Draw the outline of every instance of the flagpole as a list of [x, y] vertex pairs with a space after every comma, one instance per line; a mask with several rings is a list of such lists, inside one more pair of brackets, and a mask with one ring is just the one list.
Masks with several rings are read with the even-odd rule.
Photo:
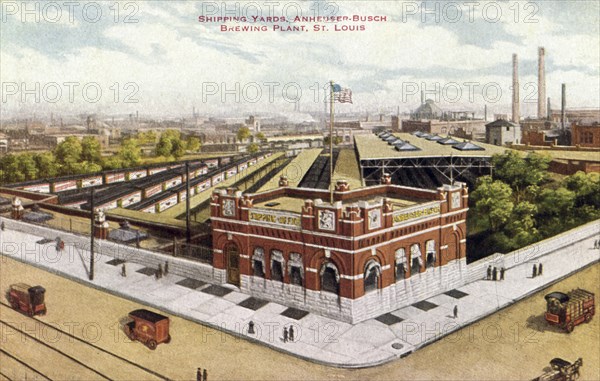
[[334, 102], [333, 85], [333, 81], [330, 81], [330, 148], [330, 185], [329, 183], [330, 191], [330, 202], [333, 206], [333, 194], [334, 190], [333, 181], [333, 137], [334, 115], [333, 117], [334, 109]]

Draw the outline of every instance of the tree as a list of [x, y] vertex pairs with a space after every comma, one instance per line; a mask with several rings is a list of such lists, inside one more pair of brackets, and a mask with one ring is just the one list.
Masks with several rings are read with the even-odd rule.
[[475, 204], [475, 211], [480, 218], [487, 218], [491, 231], [496, 232], [500, 230], [502, 226], [506, 224], [511, 216], [514, 206], [512, 199], [513, 195], [510, 186], [499, 180], [493, 181], [490, 176], [484, 176], [479, 179], [476, 186], [476, 190], [470, 195]]
[[259, 145], [255, 143], [248, 144], [247, 151], [252, 154], [257, 153], [260, 149]]
[[20, 171], [23, 175], [25, 180], [35, 180], [38, 176], [38, 168], [32, 154], [25, 153], [17, 156], [18, 164]]
[[87, 136], [82, 139], [81, 143], [82, 151], [81, 156], [81, 160], [90, 162], [91, 163], [101, 163], [101, 146], [99, 140], [92, 136]]
[[494, 167], [494, 178], [508, 184], [513, 190], [516, 203], [520, 202], [523, 197], [527, 187], [540, 185], [547, 177], [547, 169], [550, 161], [549, 157], [540, 155], [535, 153], [530, 153], [525, 159], [517, 151], [508, 151], [501, 155], [495, 155], [492, 159], [492, 163]]
[[255, 135], [256, 139], [257, 139], [262, 142], [266, 142], [267, 140], [266, 136], [261, 132], [259, 132]]
[[60, 166], [60, 173], [65, 174], [70, 174], [74, 172], [74, 166], [81, 161], [82, 147], [81, 142], [75, 137], [69, 136], [55, 148], [54, 153], [57, 161]]
[[34, 160], [38, 169], [39, 175], [46, 177], [55, 177], [58, 173], [59, 169], [55, 158], [52, 152], [45, 152], [34, 155]]
[[171, 154], [175, 159], [178, 159], [182, 157], [185, 153], [186, 148], [186, 144], [183, 140], [179, 139], [172, 139], [171, 142], [172, 145]]
[[535, 216], [538, 209], [536, 205], [526, 201], [522, 201], [514, 207], [512, 215], [506, 227], [506, 231], [511, 242], [510, 249], [514, 249], [525, 246], [538, 240], [539, 238], [539, 233], [537, 229]]
[[[341, 143], [342, 141], [341, 137], [337, 136], [334, 136], [333, 143], [333, 145], [337, 145]], [[324, 137], [323, 142], [324, 146], [329, 146], [330, 142], [330, 136], [328, 135]]]
[[17, 182], [21, 182], [25, 180], [25, 174], [21, 170], [17, 156], [12, 154], [6, 156], [2, 159], [1, 166], [3, 173], [3, 182], [7, 184]]
[[187, 150], [192, 152], [196, 152], [200, 149], [201, 145], [200, 141], [197, 137], [193, 137], [193, 136], [187, 139], [186, 145]]
[[176, 160], [185, 154], [185, 150], [187, 145], [186, 142], [182, 141], [180, 132], [176, 130], [167, 130], [162, 133], [158, 143], [156, 147], [156, 153], [158, 156], [169, 157], [173, 156]]
[[118, 154], [120, 161], [120, 167], [129, 167], [139, 165], [141, 158], [141, 149], [139, 143], [136, 139], [125, 139], [121, 144]]
[[539, 196], [538, 206], [539, 210], [537, 218], [540, 223], [540, 230], [545, 237], [553, 235], [573, 227], [575, 221], [573, 212], [575, 203], [575, 193], [563, 187], [559, 187], [557, 190], [549, 189], [544, 189]]
[[600, 209], [600, 174], [596, 173], [591, 173], [587, 174], [580, 171], [566, 178], [565, 178], [562, 183], [565, 188], [575, 193], [576, 198], [575, 205], [578, 206], [589, 205]]
[[159, 156], [168, 157], [172, 154], [171, 153], [173, 147], [171, 139], [165, 136], [161, 136], [158, 143], [156, 147], [156, 155]]
[[241, 142], [247, 139], [251, 136], [251, 133], [248, 127], [241, 127], [237, 132], [237, 140]]

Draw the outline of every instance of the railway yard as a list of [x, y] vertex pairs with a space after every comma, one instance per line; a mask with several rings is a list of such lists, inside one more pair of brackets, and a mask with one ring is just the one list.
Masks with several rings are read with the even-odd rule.
[[[596, 264], [530, 297], [422, 349], [403, 359], [377, 367], [355, 370], [337, 369], [310, 363], [171, 315], [172, 342], [151, 351], [142, 344], [130, 341], [120, 328], [129, 311], [141, 307], [137, 303], [108, 294], [2, 256], [0, 271], [0, 286], [4, 291], [14, 282], [41, 284], [48, 290], [46, 300], [49, 312], [46, 316], [31, 318], [11, 310], [5, 299], [0, 306], [0, 364], [0, 380], [145, 380], [164, 379], [193, 380], [197, 366], [207, 368], [211, 380], [282, 379], [282, 368], [272, 364], [285, 364], [285, 379], [319, 380], [326, 379], [421, 380], [446, 379], [495, 380], [529, 380], [540, 375], [554, 356], [572, 361], [583, 356], [582, 380], [596, 380], [600, 378], [599, 321], [597, 317], [568, 334], [558, 328], [547, 326], [544, 321], [545, 301], [543, 297], [547, 292], [581, 287], [599, 294], [600, 265]], [[461, 367], [455, 366], [459, 354]]]

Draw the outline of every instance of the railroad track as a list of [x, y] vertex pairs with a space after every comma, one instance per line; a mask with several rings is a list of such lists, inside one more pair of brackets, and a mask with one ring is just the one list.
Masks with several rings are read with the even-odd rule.
[[[113, 369], [126, 364], [140, 373], [146, 375], [139, 380], [155, 379], [169, 381], [169, 378], [153, 370], [138, 364], [112, 352], [87, 341], [67, 331], [62, 330], [55, 325], [49, 324], [41, 320], [34, 317], [30, 317], [13, 310], [10, 305], [0, 301], [0, 305], [12, 311], [21, 317], [28, 320], [32, 320], [41, 325], [46, 332], [52, 331], [60, 335], [64, 335], [73, 341], [92, 349], [103, 353], [110, 359], [118, 360], [119, 364], [114, 364]], [[58, 348], [58, 345], [52, 345], [30, 334], [31, 330], [22, 329], [10, 322], [3, 319], [7, 316], [3, 314], [0, 323], [5, 326], [32, 340], [36, 345], [40, 345], [45, 348], [58, 354], [61, 358], [66, 359], [79, 367], [83, 368], [99, 377], [100, 379], [111, 380], [115, 379], [104, 372], [94, 368], [88, 363], [77, 358], [73, 355], [68, 353], [63, 349]], [[49, 376], [41, 372], [15, 355], [0, 348], [0, 351], [25, 367], [47, 379], [52, 380]], [[87, 358], [89, 359], [98, 357], [96, 356]], [[10, 379], [7, 374], [3, 376]]]
[[[50, 381], [54, 381], [51, 378], [41, 372], [20, 359], [4, 350], [4, 349], [0, 348], [0, 353], [1, 353], [10, 358], [25, 368], [38, 375]], [[0, 368], [0, 376], [1, 376], [10, 381], [14, 380], [13, 379], [12, 377], [7, 374], [2, 370]]]

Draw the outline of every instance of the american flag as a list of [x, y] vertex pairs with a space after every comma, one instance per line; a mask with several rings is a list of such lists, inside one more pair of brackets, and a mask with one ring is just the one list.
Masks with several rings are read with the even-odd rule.
[[352, 91], [348, 88], [341, 88], [341, 86], [337, 84], [334, 84], [333, 87], [334, 100], [335, 102], [344, 103], [353, 103], [352, 100]]

